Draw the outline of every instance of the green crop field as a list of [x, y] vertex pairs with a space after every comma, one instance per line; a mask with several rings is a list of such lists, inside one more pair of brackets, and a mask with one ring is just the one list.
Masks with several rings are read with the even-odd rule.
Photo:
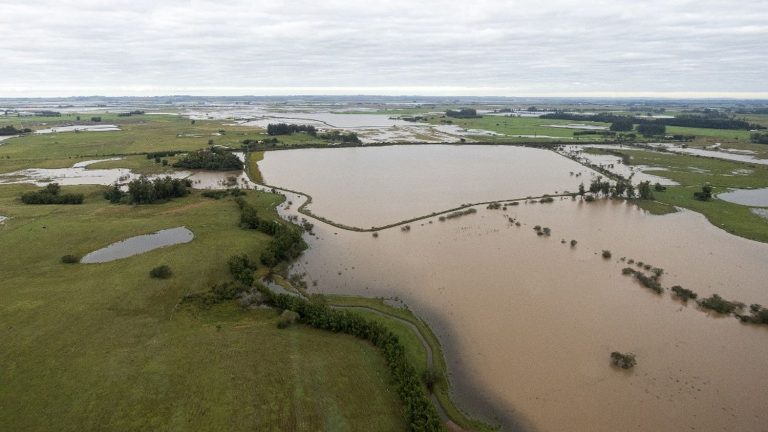
[[[226, 258], [242, 252], [257, 257], [270, 238], [260, 232], [240, 230], [238, 209], [232, 199], [212, 200], [196, 194], [164, 204], [138, 206], [112, 205], [101, 197], [101, 187], [80, 186], [63, 189], [87, 194], [84, 205], [27, 206], [17, 200], [18, 195], [34, 187], [0, 186], [0, 214], [11, 217], [0, 228], [0, 315], [3, 349], [0, 354], [0, 422], [5, 430], [33, 431], [132, 430], [275, 430], [347, 430], [405, 430], [400, 401], [390, 389], [390, 375], [381, 355], [369, 343], [347, 336], [296, 326], [283, 330], [276, 329], [277, 311], [260, 309], [245, 311], [231, 303], [201, 309], [178, 304], [184, 294], [207, 290], [213, 283], [229, 279]], [[60, 257], [65, 254], [81, 255], [127, 237], [182, 225], [195, 232], [194, 241], [103, 264], [61, 264]], [[282, 199], [275, 195], [250, 191], [247, 197], [259, 210], [262, 217], [277, 217], [273, 208]], [[174, 276], [166, 280], [150, 279], [147, 271], [160, 264], [170, 265]]]

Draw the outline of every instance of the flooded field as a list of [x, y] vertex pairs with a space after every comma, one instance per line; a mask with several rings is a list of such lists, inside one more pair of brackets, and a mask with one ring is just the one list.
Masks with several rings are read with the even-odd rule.
[[768, 159], [759, 159], [752, 155], [747, 151], [741, 151], [736, 149], [710, 150], [695, 148], [687, 148], [677, 145], [662, 143], [654, 143], [649, 146], [664, 148], [669, 151], [676, 153], [701, 156], [733, 161], [759, 164], [764, 165], [768, 164]]
[[[719, 318], [673, 299], [668, 291], [659, 296], [621, 273], [623, 256], [664, 268], [663, 286], [681, 285], [707, 297], [715, 292], [730, 300], [768, 304], [768, 245], [733, 236], [711, 225], [702, 215], [688, 211], [654, 217], [622, 201], [601, 200], [591, 203], [557, 197], [554, 203], [510, 206], [504, 211], [477, 206], [477, 213], [441, 222], [437, 217], [413, 223], [409, 232], [396, 227], [378, 232], [379, 236], [336, 229], [318, 221], [309, 249], [294, 267], [323, 292], [400, 298], [435, 329], [445, 349], [457, 401], [476, 416], [532, 430], [664, 430], [759, 430], [768, 420], [764, 407], [768, 404], [768, 371], [762, 365], [768, 351], [766, 328], [743, 325], [733, 318]], [[534, 173], [514, 164], [521, 160], [532, 163], [538, 155], [522, 153], [505, 158], [493, 147], [465, 147], [460, 172], [442, 162], [442, 150], [425, 159], [407, 151], [409, 157], [398, 158], [396, 153], [365, 155], [378, 149], [345, 149], [359, 152], [318, 151], [269, 152], [263, 162], [265, 177], [273, 184], [312, 193], [314, 211], [332, 219], [367, 226], [427, 213], [444, 209], [455, 201], [483, 201], [485, 196], [499, 192], [542, 191], [571, 183], [572, 160], [562, 166], [550, 151]], [[635, 352], [639, 365], [627, 372], [609, 365], [610, 351]], [[290, 210], [281, 207], [282, 214], [293, 214], [302, 197], [289, 193]], [[551, 236], [536, 236], [534, 225], [551, 228]], [[489, 172], [504, 180], [497, 183], [477, 180]], [[281, 178], [269, 175], [277, 166], [286, 171]], [[355, 164], [365, 165], [368, 176], [356, 173]], [[369, 205], [379, 210], [374, 212], [355, 211]], [[601, 250], [611, 250], [611, 259], [602, 258]]]
[[193, 240], [194, 234], [190, 230], [185, 227], [177, 227], [158, 231], [154, 233], [132, 237], [112, 244], [100, 249], [87, 254], [79, 261], [82, 263], [100, 263], [109, 262], [147, 252], [164, 247], [178, 244], [187, 243]]
[[511, 146], [483, 146], [419, 145], [363, 148], [313, 149], [267, 152], [259, 166], [266, 183], [310, 194], [314, 198], [310, 208], [313, 213], [347, 225], [368, 228], [449, 209], [465, 204], [576, 191], [581, 181], [588, 182], [594, 172], [577, 163], [548, 150]]
[[743, 205], [763, 207], [768, 207], [768, 188], [764, 188], [760, 189], [738, 189], [716, 195], [720, 199], [730, 202]]
[[608, 154], [593, 154], [584, 150], [587, 148], [592, 148], [605, 150], [614, 149], [625, 149], [628, 147], [613, 145], [592, 145], [586, 146], [571, 145], [561, 146], [559, 152], [573, 159], [601, 167], [612, 173], [631, 179], [634, 184], [646, 181], [649, 181], [654, 184], [659, 183], [663, 185], [674, 185], [679, 184], [674, 181], [661, 176], [646, 173], [644, 170], [652, 169], [660, 172], [664, 168], [639, 165], [625, 165], [620, 157]]
[[89, 131], [94, 132], [99, 132], [118, 131], [121, 129], [117, 126], [112, 124], [105, 124], [103, 125], [82, 125], [60, 126], [50, 128], [35, 130], [34, 133], [39, 134], [45, 134], [65, 132], [85, 132]]

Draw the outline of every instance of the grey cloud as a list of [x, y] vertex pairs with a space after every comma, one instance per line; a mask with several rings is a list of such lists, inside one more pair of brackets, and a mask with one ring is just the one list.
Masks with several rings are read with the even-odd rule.
[[93, 92], [102, 94], [167, 93], [208, 94], [212, 91], [247, 93], [292, 91], [359, 93], [363, 90], [387, 93], [454, 91], [515, 95], [535, 94], [614, 93], [768, 94], [768, 24], [768, 2], [762, 1], [539, 1], [271, 1], [57, 1], [1, 1], [0, 30], [0, 95], [61, 95]]

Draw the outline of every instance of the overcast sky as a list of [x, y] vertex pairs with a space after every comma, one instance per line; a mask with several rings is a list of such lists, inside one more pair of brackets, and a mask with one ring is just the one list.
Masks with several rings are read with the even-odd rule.
[[572, 1], [550, 0], [520, 1], [364, 1], [243, 1], [107, 0], [72, 1], [0, 0], [0, 96], [145, 95], [190, 94], [200, 95], [351, 94], [491, 95], [700, 96], [768, 97], [768, 0], [690, 1], [660, 0]]

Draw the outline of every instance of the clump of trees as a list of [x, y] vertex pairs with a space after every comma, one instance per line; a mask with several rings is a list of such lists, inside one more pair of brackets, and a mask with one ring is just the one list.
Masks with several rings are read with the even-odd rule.
[[277, 327], [281, 329], [285, 329], [298, 321], [301, 315], [291, 310], [287, 309], [281, 313], [280, 318], [278, 322]]
[[257, 263], [246, 254], [239, 255], [234, 255], [229, 258], [227, 262], [230, 273], [234, 276], [236, 280], [246, 286], [251, 286], [255, 280], [253, 274], [257, 267]]
[[610, 127], [610, 131], [619, 132], [624, 132], [633, 130], [634, 125], [632, 117], [617, 117], [612, 123]]
[[151, 269], [149, 273], [150, 277], [158, 279], [167, 279], [171, 277], [172, 273], [171, 268], [167, 265], [161, 265]]
[[295, 259], [308, 247], [302, 236], [302, 231], [299, 226], [291, 225], [287, 225], [277, 221], [266, 220], [259, 217], [257, 210], [243, 199], [239, 197], [235, 199], [241, 211], [241, 227], [248, 229], [255, 229], [271, 236], [272, 239], [260, 257], [261, 263], [268, 267], [272, 268], [276, 266], [281, 262]]
[[184, 179], [174, 179], [169, 176], [149, 180], [146, 176], [142, 176], [128, 183], [128, 189], [126, 193], [116, 184], [109, 187], [104, 193], [104, 197], [112, 203], [151, 204], [161, 202], [166, 202], [174, 198], [183, 197], [189, 194], [188, 188], [191, 187], [191, 181]]
[[681, 300], [682, 302], [686, 303], [690, 300], [695, 300], [698, 296], [696, 293], [689, 289], [686, 289], [678, 285], [675, 285], [670, 288], [674, 296]]
[[157, 152], [149, 152], [146, 154], [146, 158], [152, 160], [150, 159], [155, 159], [167, 157], [171, 157], [181, 153], [183, 153], [179, 151], [161, 151]]
[[73, 205], [82, 204], [84, 199], [84, 195], [71, 193], [63, 194], [62, 195], [60, 185], [57, 183], [50, 183], [45, 187], [37, 191], [24, 193], [21, 197], [21, 201], [26, 204], [38, 205], [41, 204], [66, 204]]
[[730, 314], [738, 310], [743, 309], [744, 305], [739, 302], [729, 301], [724, 299], [717, 294], [713, 294], [712, 296], [698, 301], [698, 305], [705, 309], [709, 309], [721, 314]]
[[615, 351], [610, 354], [611, 363], [614, 365], [623, 369], [629, 369], [634, 367], [637, 363], [636, 356], [632, 353], [623, 353]]
[[206, 190], [201, 192], [201, 196], [212, 199], [219, 200], [225, 197], [230, 196], [237, 197], [242, 196], [247, 194], [247, 192], [237, 187], [232, 189], [222, 190]]
[[639, 183], [637, 187], [637, 194], [639, 199], [646, 200], [653, 200], [654, 196], [650, 185], [650, 181], [645, 181]]
[[18, 129], [11, 125], [7, 125], [7, 126], [0, 127], [0, 136], [4, 136], [17, 135], [25, 133], [29, 133], [33, 130], [29, 128]]
[[243, 169], [243, 162], [237, 156], [230, 152], [224, 151], [220, 149], [213, 149], [211, 150], [202, 150], [189, 153], [173, 164], [174, 167], [188, 169], [196, 169], [218, 171], [231, 171]]
[[478, 118], [483, 117], [478, 115], [476, 109], [470, 108], [462, 108], [458, 110], [453, 110], [451, 109], [447, 110], [445, 115], [448, 117], [457, 118]]
[[500, 209], [501, 207], [501, 203], [497, 202], [493, 202], [489, 204], [488, 203], [487, 209], [496, 210]]
[[707, 185], [702, 186], [702, 190], [694, 192], [694, 199], [701, 201], [709, 201], [712, 197], [712, 186], [711, 186], [707, 184]]
[[756, 132], [751, 134], [750, 138], [751, 142], [759, 144], [768, 144], [768, 133], [760, 132]]
[[750, 307], [750, 315], [736, 314], [736, 317], [740, 319], [742, 322], [756, 324], [768, 324], [768, 309], [764, 308], [759, 304], [751, 304]]
[[612, 254], [610, 250], [602, 250], [602, 257], [606, 259], [610, 259], [612, 255]]
[[320, 134], [319, 137], [325, 140], [347, 144], [360, 144], [362, 143], [357, 134], [353, 132], [342, 132], [338, 130], [333, 130], [325, 133]]
[[444, 221], [448, 219], [452, 219], [467, 215], [476, 213], [478, 211], [474, 208], [468, 208], [470, 209], [461, 210], [449, 213], [448, 214], [444, 216], [440, 216], [439, 219], [440, 221]]
[[267, 131], [268, 135], [272, 136], [277, 135], [288, 135], [301, 132], [314, 136], [317, 134], [317, 130], [315, 126], [309, 125], [302, 125], [281, 123], [273, 124], [269, 123], [267, 127]]
[[666, 126], [661, 123], [642, 123], [637, 126], [637, 131], [644, 136], [648, 137], [653, 136], [665, 135], [666, 131]]

